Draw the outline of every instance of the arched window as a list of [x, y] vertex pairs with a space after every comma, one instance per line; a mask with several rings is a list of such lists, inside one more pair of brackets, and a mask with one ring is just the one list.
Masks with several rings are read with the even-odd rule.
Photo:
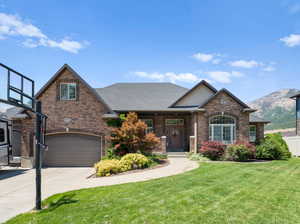
[[236, 122], [234, 118], [230, 116], [224, 115], [218, 115], [210, 118], [209, 123], [209, 140], [212, 141], [216, 141], [221, 142], [225, 144], [229, 144], [234, 143], [234, 142], [236, 138]]

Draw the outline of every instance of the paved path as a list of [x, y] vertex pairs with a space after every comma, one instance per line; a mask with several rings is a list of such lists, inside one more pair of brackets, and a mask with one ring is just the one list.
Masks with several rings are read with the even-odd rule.
[[[54, 194], [72, 190], [100, 186], [105, 186], [132, 182], [136, 182], [159, 178], [178, 174], [198, 167], [198, 163], [189, 160], [185, 158], [169, 158], [170, 164], [160, 168], [146, 170], [142, 172], [131, 173], [122, 175], [102, 178], [88, 178], [86, 177], [93, 173], [93, 168], [47, 168], [42, 170], [42, 195], [43, 199], [48, 197]], [[35, 170], [2, 171], [0, 170], [0, 223], [20, 213], [26, 212], [30, 210], [34, 207], [35, 195]]]

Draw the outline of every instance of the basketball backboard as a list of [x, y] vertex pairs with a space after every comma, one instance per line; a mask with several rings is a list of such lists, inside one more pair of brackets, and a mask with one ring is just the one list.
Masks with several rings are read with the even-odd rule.
[[24, 108], [25, 109], [34, 110], [34, 81], [26, 76], [16, 71], [1, 63], [0, 64], [0, 102]]

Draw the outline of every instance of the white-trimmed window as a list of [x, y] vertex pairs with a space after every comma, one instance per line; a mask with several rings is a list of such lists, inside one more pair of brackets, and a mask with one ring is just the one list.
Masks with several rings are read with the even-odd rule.
[[221, 142], [225, 144], [231, 144], [235, 142], [236, 136], [236, 122], [234, 118], [230, 116], [224, 115], [216, 115], [218, 116], [211, 117], [209, 121], [209, 140], [212, 141], [216, 141]]
[[149, 133], [154, 131], [153, 119], [141, 119], [147, 126], [146, 133]]
[[249, 141], [251, 142], [255, 142], [256, 140], [256, 125], [250, 125], [249, 128]]
[[77, 96], [76, 87], [76, 83], [60, 83], [60, 100], [76, 100], [76, 94]]

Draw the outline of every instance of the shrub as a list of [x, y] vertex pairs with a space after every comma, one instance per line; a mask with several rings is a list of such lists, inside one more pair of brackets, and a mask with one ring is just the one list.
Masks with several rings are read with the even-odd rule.
[[256, 154], [257, 158], [263, 159], [267, 159], [278, 160], [291, 158], [291, 154], [286, 143], [283, 139], [281, 134], [280, 133], [276, 133], [272, 134], [267, 134], [264, 140], [257, 148], [257, 152]]
[[151, 164], [151, 161], [145, 156], [141, 154], [133, 153], [129, 153], [122, 157], [120, 161], [120, 168], [122, 172], [129, 170], [135, 169], [139, 169], [147, 167]]
[[118, 128], [116, 127], [121, 127], [122, 123], [125, 119], [125, 114], [120, 114], [118, 118], [116, 119], [117, 118], [109, 119], [107, 120], [106, 123], [108, 127], [113, 127]]
[[112, 135], [110, 139], [115, 151], [115, 154], [122, 156], [128, 153], [138, 153], [136, 152], [144, 153], [149, 152], [156, 148], [160, 142], [159, 138], [158, 138], [152, 133], [147, 133], [146, 135], [146, 131], [147, 125], [143, 121], [139, 120], [136, 113], [130, 112], [127, 116], [123, 122], [121, 128], [114, 128], [112, 131]]
[[190, 160], [203, 162], [210, 161], [210, 159], [206, 157], [205, 157], [202, 155], [198, 153], [187, 153], [187, 155]]
[[237, 161], [245, 161], [250, 159], [255, 158], [255, 147], [249, 143], [234, 143], [236, 144], [229, 145], [226, 150], [226, 159]]
[[109, 160], [102, 160], [94, 165], [94, 167], [96, 170], [96, 175], [99, 176], [109, 176], [116, 173], [120, 172], [121, 168], [120, 167], [119, 160], [113, 159]]
[[115, 159], [120, 160], [121, 158], [119, 155], [115, 154], [115, 152], [113, 148], [108, 148], [106, 151], [106, 155], [101, 158], [101, 160], [108, 160]]
[[226, 146], [226, 145], [223, 144], [219, 142], [209, 141], [207, 142], [203, 142], [201, 148], [200, 147], [200, 152], [203, 156], [208, 158], [212, 160], [218, 160], [222, 158], [224, 154]]

